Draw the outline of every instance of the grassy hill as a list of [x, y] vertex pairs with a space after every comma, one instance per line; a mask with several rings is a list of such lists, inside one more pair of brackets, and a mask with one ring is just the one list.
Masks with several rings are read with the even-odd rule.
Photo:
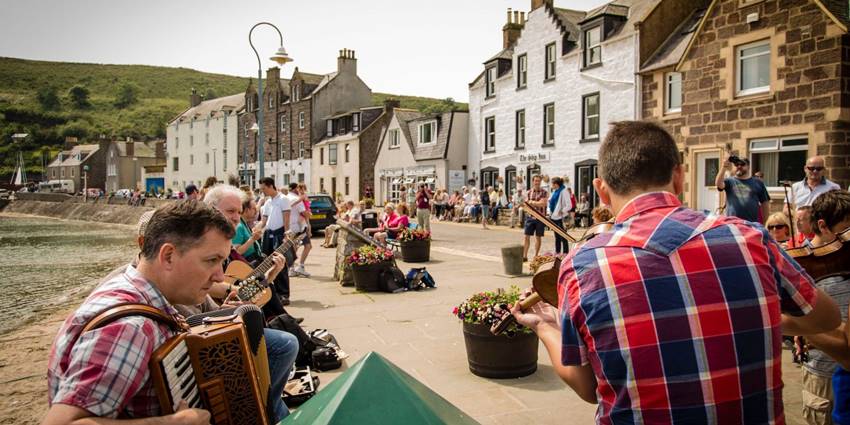
[[[12, 174], [17, 151], [23, 150], [29, 175], [39, 175], [42, 157], [52, 158], [59, 149], [65, 136], [74, 136], [84, 140], [103, 134], [115, 137], [155, 138], [165, 136], [165, 123], [185, 109], [192, 88], [202, 95], [215, 97], [243, 92], [248, 83], [248, 78], [202, 72], [190, 69], [137, 65], [110, 65], [38, 61], [0, 57], [0, 179]], [[447, 100], [373, 93], [373, 103], [380, 106], [386, 98], [399, 98], [402, 107], [434, 112], [453, 108], [466, 109], [466, 105]], [[30, 137], [24, 144], [12, 146], [10, 136], [15, 133], [29, 133]], [[75, 87], [87, 92], [87, 102], [76, 102], [72, 92]]]

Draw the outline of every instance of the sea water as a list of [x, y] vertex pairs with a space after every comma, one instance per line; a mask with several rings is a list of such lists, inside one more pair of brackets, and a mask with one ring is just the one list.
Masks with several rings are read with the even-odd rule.
[[99, 280], [115, 267], [129, 262], [137, 252], [133, 227], [38, 217], [0, 215], [0, 335], [32, 321], [36, 321], [70, 304], [77, 304], [93, 287]]

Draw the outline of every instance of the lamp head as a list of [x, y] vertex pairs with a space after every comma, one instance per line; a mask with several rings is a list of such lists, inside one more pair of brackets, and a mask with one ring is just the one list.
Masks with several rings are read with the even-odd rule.
[[284, 47], [280, 46], [276, 53], [269, 59], [281, 65], [283, 65], [288, 62], [291, 62], [293, 59], [289, 57]]
[[250, 127], [250, 131], [254, 132], [252, 133], [257, 133], [259, 131], [259, 127], [257, 123], [256, 122]]

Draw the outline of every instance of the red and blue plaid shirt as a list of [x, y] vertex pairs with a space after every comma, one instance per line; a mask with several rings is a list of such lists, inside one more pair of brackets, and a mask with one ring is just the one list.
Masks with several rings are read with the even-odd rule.
[[763, 228], [733, 217], [707, 215], [683, 207], [673, 194], [664, 192], [641, 195], [626, 205], [618, 215], [613, 230], [597, 236], [564, 260], [559, 277], [560, 314], [562, 327], [562, 364], [567, 365], [591, 365], [597, 380], [598, 424], [662, 423], [784, 423], [781, 372], [781, 312], [796, 316], [807, 314], [815, 303], [816, 292], [811, 279], [769, 236]]
[[148, 304], [176, 317], [178, 313], [157, 289], [140, 274], [131, 264], [122, 272], [114, 272], [94, 290], [79, 308], [64, 322], [55, 339], [49, 360], [48, 379], [50, 404], [67, 404], [84, 409], [96, 416], [114, 418], [119, 417], [148, 417], [161, 415], [161, 408], [150, 381], [148, 366], [153, 351], [175, 334], [168, 326], [141, 316], [132, 316], [123, 318], [82, 334], [82, 328], [94, 315], [112, 306], [122, 303], [137, 303]]

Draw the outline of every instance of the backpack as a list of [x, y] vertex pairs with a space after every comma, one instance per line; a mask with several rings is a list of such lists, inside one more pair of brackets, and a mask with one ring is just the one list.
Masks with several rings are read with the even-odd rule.
[[407, 274], [406, 278], [407, 282], [407, 286], [409, 290], [418, 290], [428, 288], [436, 288], [436, 284], [433, 278], [424, 266], [421, 268], [411, 268]]
[[343, 359], [348, 355], [342, 351], [338, 344], [336, 338], [325, 329], [316, 329], [310, 332], [310, 337], [316, 348], [311, 352], [311, 364], [314, 369], [321, 371], [333, 370], [341, 367]]
[[312, 337], [306, 333], [293, 317], [287, 314], [281, 314], [267, 324], [268, 328], [279, 330], [291, 333], [298, 339], [299, 347], [295, 361], [295, 365], [300, 367], [312, 365], [312, 354], [317, 346]]
[[378, 281], [379, 287], [383, 292], [394, 293], [402, 292], [408, 289], [406, 283], [407, 281], [405, 276], [401, 270], [395, 265], [391, 265], [380, 271]]

